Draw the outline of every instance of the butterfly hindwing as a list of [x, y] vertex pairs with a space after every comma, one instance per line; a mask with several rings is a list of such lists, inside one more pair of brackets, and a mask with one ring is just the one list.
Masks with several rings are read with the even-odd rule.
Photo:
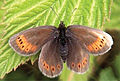
[[33, 55], [34, 54], [40, 50], [40, 49], [46, 42], [54, 37], [56, 33], [57, 29], [55, 27], [51, 26], [42, 26], [40, 27], [32, 28], [21, 32], [17, 34], [16, 34], [10, 38], [9, 43], [12, 48], [19, 54], [25, 56]]
[[73, 71], [81, 74], [82, 73], [86, 72], [88, 70], [89, 66], [89, 54], [83, 49], [81, 47], [79, 43], [80, 42], [72, 38], [69, 38], [68, 41], [68, 48], [69, 52], [68, 50], [67, 60], [66, 60], [68, 68]]
[[82, 45], [80, 46], [90, 53], [94, 54], [95, 55], [100, 55], [106, 53], [111, 47], [113, 43], [113, 42], [112, 38], [109, 34], [97, 29], [90, 28], [85, 26], [77, 25], [72, 25], [68, 27], [67, 30], [67, 36], [69, 36], [75, 38], [76, 38], [76, 41], [77, 39], [80, 43], [78, 44]]
[[51, 78], [58, 76], [61, 72], [63, 68], [63, 63], [59, 53], [59, 49], [57, 40], [51, 40], [47, 42], [42, 48], [39, 58], [38, 64], [39, 68], [43, 74]]

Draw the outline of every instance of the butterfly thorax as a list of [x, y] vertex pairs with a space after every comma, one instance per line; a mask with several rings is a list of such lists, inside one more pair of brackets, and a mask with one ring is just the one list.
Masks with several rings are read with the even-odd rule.
[[66, 32], [66, 28], [62, 21], [61, 22], [59, 25], [58, 32], [59, 30], [59, 35], [58, 39], [59, 43], [59, 48], [61, 56], [64, 62], [65, 62], [66, 58], [66, 57], [68, 53], [67, 40], [65, 33]]

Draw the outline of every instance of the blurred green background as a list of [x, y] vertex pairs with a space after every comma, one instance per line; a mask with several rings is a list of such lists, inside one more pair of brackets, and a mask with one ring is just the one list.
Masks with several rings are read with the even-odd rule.
[[[20, 65], [15, 71], [11, 71], [11, 72], [5, 75], [5, 77], [0, 80], [1, 81], [76, 81], [80, 80], [83, 81], [120, 81], [120, 0], [114, 0], [112, 4], [110, 20], [106, 21], [103, 26], [106, 32], [107, 32], [112, 36], [114, 41], [114, 45], [113, 45], [111, 50], [106, 54], [101, 56], [95, 57], [95, 59], [92, 55], [91, 57], [94, 62], [90, 62], [93, 63], [91, 68], [89, 74], [85, 75], [81, 75], [75, 76], [75, 78], [71, 79], [67, 79], [69, 78], [74, 77], [74, 75], [74, 74], [69, 71], [66, 76], [65, 71], [67, 70], [64, 70], [64, 71], [60, 77], [57, 77], [53, 79], [48, 78], [43, 75], [42, 74], [39, 70], [37, 64], [38, 60], [35, 59], [31, 65], [31, 61], [27, 61], [27, 62]], [[1, 13], [4, 13], [4, 10], [2, 6], [0, 9], [0, 22], [3, 22], [2, 19], [4, 15]], [[5, 24], [1, 23], [0, 24], [0, 30], [2, 30], [3, 29]], [[5, 2], [5, 0], [1, 0], [0, 3], [0, 5], [3, 5]], [[0, 38], [1, 38], [4, 31], [0, 31]], [[78, 76], [82, 76], [83, 76], [83, 80], [82, 78], [79, 80], [79, 78]], [[0, 68], [2, 66], [1, 64]], [[66, 64], [65, 67], [66, 69]], [[70, 73], [71, 75], [68, 74]], [[68, 78], [66, 79], [63, 78]], [[22, 1], [24, 0], [20, 0]]]

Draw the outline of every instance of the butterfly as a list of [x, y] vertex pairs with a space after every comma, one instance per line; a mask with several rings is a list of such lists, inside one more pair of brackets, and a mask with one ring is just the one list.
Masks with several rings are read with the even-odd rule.
[[109, 51], [113, 43], [112, 37], [107, 33], [100, 30], [84, 26], [80, 25], [71, 25], [67, 27], [65, 27], [65, 24], [61, 21], [58, 28], [57, 28], [54, 26], [42, 26], [29, 29], [26, 30], [12, 36], [9, 41], [9, 44], [13, 49], [16, 52], [20, 55], [25, 56], [30, 56], [35, 54], [39, 51], [41, 50], [40, 56], [39, 57], [38, 66], [41, 72], [46, 76], [52, 78], [58, 76], [62, 71], [63, 67], [63, 63], [66, 63], [68, 68], [73, 71], [80, 74], [85, 72], [88, 70], [89, 66], [89, 62], [90, 54], [92, 54], [96, 56], [99, 55], [101, 55]]

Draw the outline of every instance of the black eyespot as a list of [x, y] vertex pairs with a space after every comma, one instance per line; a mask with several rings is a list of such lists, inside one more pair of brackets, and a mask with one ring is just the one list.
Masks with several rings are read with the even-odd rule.
[[45, 63], [42, 65], [45, 66]]
[[101, 40], [104, 41], [104, 39]]
[[23, 42], [20, 42], [20, 44], [23, 44]]
[[85, 64], [83, 61], [83, 66]]
[[21, 47], [24, 48], [24, 46]]
[[17, 38], [20, 39], [20, 37]]
[[102, 45], [99, 46], [102, 47]]
[[103, 41], [100, 42], [103, 44]]
[[19, 41], [20, 42], [22, 39], [19, 40]]
[[84, 61], [87, 62], [87, 59]]

